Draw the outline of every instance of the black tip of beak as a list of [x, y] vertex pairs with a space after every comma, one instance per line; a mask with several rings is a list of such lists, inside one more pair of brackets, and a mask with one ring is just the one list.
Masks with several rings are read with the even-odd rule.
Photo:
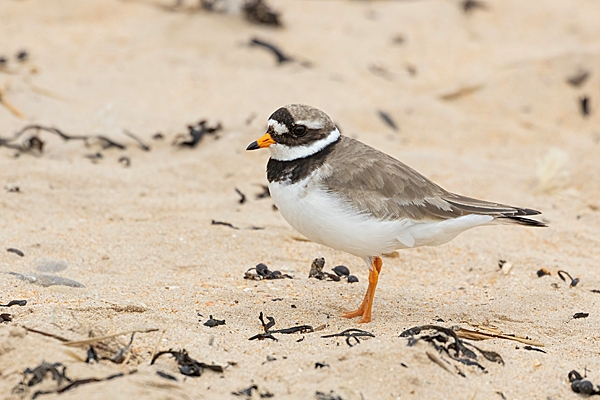
[[255, 150], [260, 148], [257, 142], [258, 141], [255, 141], [248, 145], [249, 146], [245, 149], [248, 150]]

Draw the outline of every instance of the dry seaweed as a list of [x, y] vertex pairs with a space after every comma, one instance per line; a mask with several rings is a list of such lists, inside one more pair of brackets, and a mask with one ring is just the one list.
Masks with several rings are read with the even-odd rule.
[[181, 147], [188, 147], [192, 148], [196, 147], [199, 142], [207, 135], [213, 135], [217, 132], [223, 129], [221, 123], [217, 123], [217, 125], [212, 127], [208, 126], [206, 120], [202, 120], [196, 125], [188, 125], [188, 131], [190, 138], [181, 142], [180, 139], [185, 135], [179, 135], [175, 138], [174, 145]]
[[264, 319], [263, 312], [260, 312], [259, 317], [264, 333], [262, 333], [252, 336], [247, 340], [257, 340], [271, 339], [277, 341], [278, 339], [271, 335], [277, 333], [287, 334], [298, 333], [303, 333], [314, 332], [313, 326], [307, 325], [301, 325], [283, 329], [277, 330], [270, 330], [275, 325], [275, 321], [274, 317], [266, 316], [266, 317], [269, 322], [265, 323]]
[[270, 280], [287, 278], [288, 279], [293, 279], [293, 277], [287, 274], [282, 274], [279, 270], [270, 271], [266, 265], [261, 262], [254, 267], [247, 270], [244, 275], [244, 279], [255, 280], [261, 280], [265, 279]]
[[16, 305], [20, 306], [24, 306], [27, 304], [27, 300], [13, 300], [5, 304], [0, 304], [0, 307], [11, 307]]
[[576, 370], [573, 370], [568, 373], [568, 379], [571, 384], [571, 388], [573, 392], [582, 394], [587, 395], [600, 395], [600, 385], [596, 385], [597, 389], [594, 388], [594, 384], [589, 380], [585, 380]]
[[[421, 341], [425, 341], [431, 344], [437, 350], [439, 358], [445, 355], [453, 360], [468, 366], [475, 366], [481, 370], [486, 371], [485, 367], [477, 361], [477, 354], [468, 347], [471, 347], [478, 351], [487, 360], [501, 364], [504, 364], [502, 357], [497, 352], [483, 350], [475, 346], [460, 339], [457, 334], [453, 329], [434, 325], [425, 325], [411, 328], [401, 333], [399, 337], [408, 337], [408, 346], [412, 346]], [[436, 332], [435, 334], [421, 334], [421, 331], [432, 330]], [[465, 376], [456, 366], [458, 375]], [[447, 361], [441, 358], [442, 361], [449, 364]]]
[[567, 272], [563, 270], [559, 270], [557, 273], [559, 277], [561, 280], [566, 282], [566, 280], [565, 276], [569, 278], [571, 280], [570, 285], [570, 287], [575, 287], [579, 282], [580, 281], [579, 278], [572, 278], [570, 274]]
[[86, 145], [90, 145], [94, 141], [99, 142], [103, 150], [114, 147], [122, 150], [127, 148], [125, 145], [118, 143], [107, 137], [102, 135], [69, 135], [57, 128], [44, 126], [35, 124], [31, 124], [24, 127], [14, 134], [12, 138], [0, 138], [0, 146], [3, 146], [18, 150], [24, 153], [30, 152], [33, 150], [38, 150], [41, 152], [42, 148], [39, 143], [36, 145], [32, 144], [31, 139], [26, 140], [22, 145], [20, 145], [13, 143], [27, 131], [35, 131], [35, 137], [39, 140], [38, 136], [40, 132], [45, 131], [57, 135], [66, 141], [73, 140], [82, 140]]
[[175, 358], [179, 366], [180, 373], [187, 376], [198, 377], [203, 373], [204, 369], [208, 369], [215, 372], [224, 372], [224, 367], [217, 365], [200, 362], [190, 357], [185, 349], [178, 351], [171, 350], [158, 352], [152, 359], [150, 365], [153, 365], [158, 358], [165, 354], [170, 354]]
[[[350, 348], [360, 343], [360, 337], [375, 337], [375, 335], [369, 332], [360, 329], [352, 328], [338, 333], [326, 335], [321, 336], [321, 338], [342, 337], [346, 337], [346, 342]], [[350, 339], [354, 339], [355, 341], [353, 345]]]
[[226, 325], [225, 320], [220, 320], [214, 319], [212, 315], [210, 315], [209, 318], [203, 325], [211, 328], [217, 326], [222, 325]]
[[257, 385], [255, 384], [248, 387], [231, 393], [232, 395], [237, 396], [243, 396], [249, 399], [264, 398], [271, 398], [275, 396], [267, 391], [260, 391]]

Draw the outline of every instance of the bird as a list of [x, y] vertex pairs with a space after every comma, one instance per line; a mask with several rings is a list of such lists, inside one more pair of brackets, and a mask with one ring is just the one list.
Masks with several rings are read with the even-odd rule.
[[534, 227], [545, 227], [545, 223], [525, 217], [542, 213], [540, 211], [476, 199], [449, 192], [397, 159], [359, 141], [343, 135], [328, 115], [319, 109], [305, 104], [289, 104], [278, 109], [268, 118], [267, 133], [248, 145], [246, 150], [269, 148], [270, 154], [266, 169], [269, 190], [273, 201], [283, 217], [292, 227], [312, 241], [363, 258], [369, 269], [368, 287], [362, 303], [356, 310], [341, 314], [347, 318], [360, 317], [359, 323], [371, 322], [374, 296], [382, 266], [382, 255], [393, 251], [424, 246], [434, 246], [446, 243], [462, 232], [478, 226], [494, 224], [512, 224]]

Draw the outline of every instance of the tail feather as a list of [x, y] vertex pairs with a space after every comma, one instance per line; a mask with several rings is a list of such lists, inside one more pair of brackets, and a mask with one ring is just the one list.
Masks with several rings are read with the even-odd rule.
[[[547, 225], [543, 222], [527, 218], [520, 217], [514, 216], [504, 216], [496, 218], [496, 221], [503, 223], [508, 223], [521, 225], [535, 227], [547, 227]], [[541, 213], [537, 212], [534, 214], [524, 214], [527, 215], [536, 215]], [[531, 210], [534, 211], [536, 210]]]

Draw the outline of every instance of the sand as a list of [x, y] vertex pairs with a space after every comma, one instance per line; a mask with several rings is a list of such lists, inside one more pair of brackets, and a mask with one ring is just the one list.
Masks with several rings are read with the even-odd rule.
[[[103, 134], [128, 147], [123, 150], [61, 139], [47, 131], [38, 134], [44, 145], [42, 154], [28, 154], [0, 146], [0, 303], [26, 298], [27, 306], [2, 309], [13, 321], [0, 323], [0, 392], [4, 398], [30, 398], [34, 392], [58, 387], [50, 378], [20, 394], [12, 391], [23, 379], [23, 371], [44, 362], [65, 364], [70, 379], [101, 378], [124, 372], [121, 377], [39, 397], [72, 399], [207, 399], [236, 398], [231, 393], [254, 385], [278, 399], [312, 399], [320, 392], [345, 399], [576, 399], [566, 375], [574, 369], [600, 384], [600, 293], [600, 238], [600, 112], [600, 4], [595, 0], [532, 2], [514, 0], [486, 1], [486, 8], [464, 13], [457, 1], [270, 1], [282, 15], [283, 29], [247, 23], [231, 1], [228, 13], [208, 13], [189, 0], [173, 11], [169, 0], [7, 1], [0, 2], [0, 52], [9, 62], [0, 73], [4, 104], [0, 105], [0, 137], [8, 138], [27, 124], [54, 126], [71, 135]], [[497, 226], [468, 231], [444, 246], [401, 251], [397, 257], [385, 257], [371, 324], [362, 326], [339, 315], [357, 306], [366, 288], [367, 270], [359, 258], [303, 240], [272, 207], [271, 199], [256, 199], [266, 181], [267, 151], [245, 152], [245, 147], [263, 134], [268, 116], [280, 106], [298, 101], [324, 109], [348, 136], [357, 138], [402, 160], [447, 189], [462, 194], [541, 210], [548, 229]], [[523, 343], [500, 339], [472, 343], [501, 355], [505, 365], [477, 358], [487, 371], [455, 363], [447, 371], [429, 358], [438, 353], [425, 341], [411, 347], [398, 335], [406, 329], [423, 324], [469, 327], [481, 325], [541, 342], [545, 353], [525, 349]], [[84, 364], [87, 347], [65, 347], [61, 341], [26, 329], [34, 329], [72, 341], [150, 327], [157, 331], [136, 334], [125, 363]], [[206, 371], [199, 377], [185, 377], [168, 355], [149, 366], [153, 352], [186, 349], [195, 360], [226, 366], [224, 373]], [[319, 256], [326, 259], [326, 271], [337, 265], [347, 265], [360, 282], [355, 284], [307, 279], [311, 261]], [[305, 324], [324, 329], [314, 333], [275, 335], [279, 340], [247, 340], [262, 331], [258, 313], [276, 318], [275, 329]], [[203, 118], [224, 128], [192, 148], [173, 147], [173, 141]], [[79, 282], [86, 287], [40, 286], [3, 272], [54, 275]], [[261, 262], [295, 279], [252, 281], [243, 279], [245, 271]], [[320, 338], [350, 328], [366, 329], [376, 336], [350, 348], [343, 338]], [[296, 61], [279, 65], [267, 50], [247, 45], [255, 37], [275, 44]], [[107, 357], [130, 340], [124, 334], [97, 347]], [[556, 276], [563, 269], [581, 280], [574, 288]], [[577, 87], [566, 80], [586, 70], [590, 76]], [[152, 148], [145, 152], [123, 130], [133, 132]], [[377, 114], [384, 110], [400, 128], [395, 132]], [[579, 99], [589, 97], [590, 115], [583, 117]], [[227, 323], [211, 328], [203, 325], [210, 315]], [[29, 60], [19, 64], [14, 55], [26, 48]], [[498, 266], [499, 259], [513, 264], [506, 275]], [[229, 222], [240, 229], [210, 224], [212, 220]], [[177, 382], [160, 377], [157, 370], [176, 376]], [[588, 318], [572, 319], [577, 312], [589, 313]], [[7, 251], [8, 247], [22, 250], [24, 257]], [[241, 205], [235, 187], [247, 196]], [[553, 275], [538, 278], [541, 267]], [[131, 161], [128, 167], [118, 160], [125, 155]], [[88, 158], [100, 151], [102, 159]]]

